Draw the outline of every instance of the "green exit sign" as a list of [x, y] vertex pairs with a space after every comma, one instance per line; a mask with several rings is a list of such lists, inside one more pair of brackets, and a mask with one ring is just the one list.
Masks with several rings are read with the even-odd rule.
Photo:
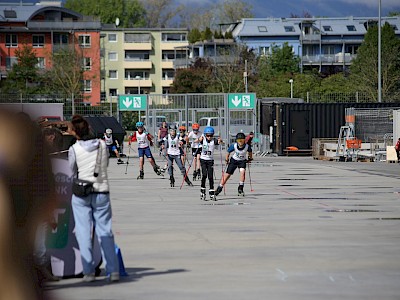
[[147, 106], [147, 96], [145, 95], [120, 95], [119, 98], [119, 107], [120, 111], [127, 111], [142, 110], [146, 110]]
[[231, 93], [233, 94], [228, 94], [228, 103], [229, 109], [254, 109], [255, 105], [255, 94], [253, 93], [247, 93], [249, 94], [243, 93]]

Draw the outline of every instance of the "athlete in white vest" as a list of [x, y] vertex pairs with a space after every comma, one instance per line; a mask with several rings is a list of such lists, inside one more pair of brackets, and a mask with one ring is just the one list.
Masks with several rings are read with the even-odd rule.
[[139, 165], [140, 173], [137, 179], [144, 179], [144, 156], [148, 157], [148, 160], [152, 166], [154, 171], [158, 175], [162, 175], [160, 168], [155, 162], [150, 149], [150, 146], [153, 146], [153, 137], [148, 133], [144, 131], [144, 122], [136, 122], [137, 131], [132, 134], [128, 143], [130, 146], [132, 142], [138, 142]]
[[107, 146], [110, 153], [110, 155], [113, 151], [118, 159], [117, 164], [124, 164], [120, 157], [119, 150], [118, 152], [119, 145], [118, 141], [113, 137], [111, 128], [108, 128], [104, 134], [103, 139], [105, 142], [106, 146]]
[[[220, 183], [215, 193], [217, 195], [222, 192], [223, 187], [232, 174], [235, 172], [236, 168], [239, 168], [240, 174], [240, 179], [238, 189], [238, 195], [244, 196], [243, 190], [245, 179], [246, 163], [249, 163], [253, 160], [252, 155], [252, 150], [251, 146], [245, 143], [245, 134], [240, 132], [236, 136], [236, 142], [231, 145], [228, 149], [228, 152], [226, 156], [226, 162], [228, 165], [227, 170], [224, 175], [221, 179]], [[234, 153], [230, 160], [229, 159], [230, 153]]]
[[202, 134], [199, 130], [200, 126], [198, 123], [193, 123], [192, 127], [192, 131], [188, 133], [188, 140], [190, 141], [192, 150], [193, 160], [192, 164], [193, 164], [194, 169], [193, 176], [193, 180], [200, 179], [201, 176], [200, 171], [200, 162], [201, 146], [199, 142], [199, 138], [200, 138]]
[[162, 145], [163, 149], [166, 149], [168, 164], [168, 173], [170, 176], [170, 184], [173, 188], [175, 181], [173, 174], [173, 162], [175, 161], [183, 176], [185, 181], [189, 186], [193, 185], [186, 174], [186, 170], [182, 163], [181, 156], [181, 149], [183, 142], [179, 140], [179, 136], [176, 133], [176, 127], [173, 123], [170, 127], [169, 134], [164, 138], [164, 142]]
[[201, 196], [200, 194], [202, 200], [206, 200], [206, 180], [208, 176], [209, 182], [210, 187], [209, 192], [210, 200], [216, 200], [214, 189], [214, 160], [213, 153], [214, 155], [215, 146], [221, 144], [221, 140], [219, 137], [218, 139], [214, 137], [214, 128], [209, 126], [204, 129], [204, 133], [199, 139], [200, 146], [202, 150], [200, 156], [201, 171], [202, 175], [201, 182]]

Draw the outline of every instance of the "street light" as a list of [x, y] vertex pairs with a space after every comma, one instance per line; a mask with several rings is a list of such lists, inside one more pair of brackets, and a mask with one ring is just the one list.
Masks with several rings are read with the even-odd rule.
[[140, 85], [141, 76], [136, 76], [135, 79], [138, 80], [139, 80], [138, 90], [138, 94], [141, 94]]
[[294, 83], [293, 79], [291, 79], [289, 80], [290, 86], [290, 97], [292, 100], [293, 96], [293, 81]]

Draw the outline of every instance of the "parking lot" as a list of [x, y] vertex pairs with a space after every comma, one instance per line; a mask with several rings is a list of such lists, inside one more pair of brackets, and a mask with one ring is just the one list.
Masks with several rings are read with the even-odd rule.
[[[194, 181], [194, 187], [179, 184], [170, 189], [168, 177], [158, 177], [152, 170], [149, 164], [145, 163], [145, 179], [138, 181], [138, 158], [131, 158], [126, 174], [126, 165], [116, 165], [115, 159], [111, 160], [109, 170], [116, 242], [121, 248], [126, 269], [129, 275], [116, 284], [107, 284], [101, 276], [95, 283], [84, 283], [79, 279], [66, 279], [49, 285], [47, 293], [59, 299], [126, 299], [155, 300], [206, 299], [211, 300], [308, 299], [400, 299], [400, 196], [399, 177], [400, 165], [381, 162], [369, 163], [315, 161], [310, 157], [256, 157], [247, 175], [244, 198], [237, 195], [238, 174], [234, 174], [216, 202], [200, 201], [200, 181]], [[216, 178], [221, 178], [221, 163], [216, 156]], [[160, 165], [165, 164], [160, 157], [156, 157]]]

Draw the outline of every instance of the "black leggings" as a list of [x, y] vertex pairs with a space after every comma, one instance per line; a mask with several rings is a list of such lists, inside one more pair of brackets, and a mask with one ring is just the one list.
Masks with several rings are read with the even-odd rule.
[[214, 189], [214, 160], [206, 160], [200, 159], [201, 166], [202, 172], [201, 187], [204, 188], [205, 188], [206, 182], [208, 176], [210, 189]]

